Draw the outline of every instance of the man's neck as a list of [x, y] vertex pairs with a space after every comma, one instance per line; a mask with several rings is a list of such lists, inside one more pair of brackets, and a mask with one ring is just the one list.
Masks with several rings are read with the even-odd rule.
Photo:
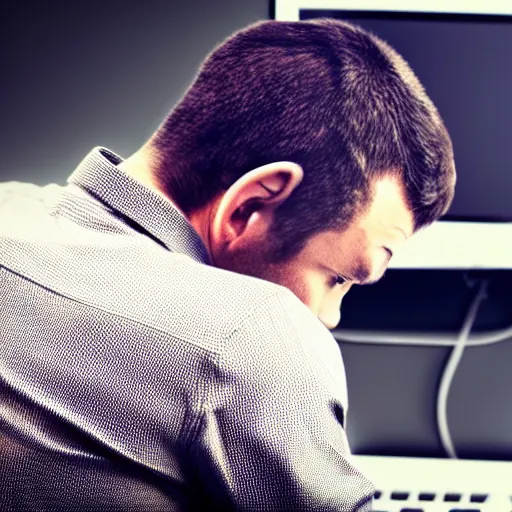
[[154, 160], [146, 150], [141, 149], [124, 160], [118, 166], [124, 173], [161, 196], [167, 201], [171, 202], [175, 208], [179, 210], [183, 214], [174, 201], [166, 194], [161, 190], [157, 181], [155, 178]]
[[151, 155], [149, 151], [145, 149], [141, 149], [126, 159], [118, 165], [119, 169], [132, 178], [151, 190], [170, 203], [184, 216], [199, 235], [211, 256], [210, 243], [210, 227], [213, 212], [216, 202], [187, 216], [178, 206], [171, 196], [163, 191], [160, 187], [158, 182], [155, 178], [157, 169], [155, 169], [158, 159]]

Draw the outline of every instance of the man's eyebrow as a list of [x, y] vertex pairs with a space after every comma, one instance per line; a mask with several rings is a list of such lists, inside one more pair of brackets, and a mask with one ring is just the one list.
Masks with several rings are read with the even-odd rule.
[[372, 283], [371, 276], [371, 269], [364, 265], [359, 265], [361, 266], [356, 267], [352, 273], [354, 280], [357, 284], [364, 285]]
[[391, 250], [386, 247], [381, 247], [386, 251], [387, 255], [387, 260], [386, 264], [382, 268], [382, 273], [378, 276], [376, 278], [372, 277], [372, 269], [370, 268], [362, 262], [357, 266], [352, 269], [346, 273], [337, 274], [341, 277], [346, 280], [351, 281], [355, 284], [364, 286], [374, 284], [382, 279], [385, 274], [387, 264], [391, 258], [393, 254]]
[[385, 273], [385, 269], [380, 276], [375, 277], [377, 278], [372, 278], [372, 271], [368, 267], [364, 265], [360, 265], [353, 270], [355, 271], [351, 273], [353, 276], [353, 281], [357, 284], [362, 286], [371, 285], [376, 283], [381, 280]]
[[378, 282], [384, 277], [385, 273], [384, 271], [381, 275], [376, 278], [369, 279], [371, 278], [369, 278], [365, 280], [358, 283], [359, 285], [364, 286], [368, 285], [372, 285]]
[[384, 273], [376, 278], [369, 278], [358, 283], [357, 284], [361, 286], [366, 286], [375, 284], [381, 280], [384, 276], [385, 273]]

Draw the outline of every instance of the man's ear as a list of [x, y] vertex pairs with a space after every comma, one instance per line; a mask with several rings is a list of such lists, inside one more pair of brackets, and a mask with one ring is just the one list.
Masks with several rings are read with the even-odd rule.
[[219, 201], [211, 226], [210, 241], [217, 249], [223, 248], [265, 235], [271, 224], [274, 210], [286, 200], [301, 182], [303, 177], [303, 169], [298, 165], [291, 162], [276, 162], [255, 169], [244, 175], [229, 188]]

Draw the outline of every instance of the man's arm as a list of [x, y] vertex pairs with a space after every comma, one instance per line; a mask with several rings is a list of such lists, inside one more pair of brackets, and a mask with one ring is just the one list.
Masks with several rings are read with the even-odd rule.
[[215, 366], [211, 384], [208, 388], [194, 450], [202, 482], [210, 496], [225, 509], [228, 505], [237, 510], [280, 511], [290, 510], [327, 511], [364, 511], [370, 509], [374, 487], [352, 464], [343, 424], [347, 406], [344, 368], [339, 350], [331, 335], [296, 297], [286, 291], [277, 293], [253, 312], [231, 336]]

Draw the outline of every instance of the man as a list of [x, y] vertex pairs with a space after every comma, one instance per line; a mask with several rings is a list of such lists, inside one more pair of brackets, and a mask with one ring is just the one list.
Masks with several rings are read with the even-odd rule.
[[336, 20], [290, 23], [265, 21], [234, 34], [207, 58], [190, 89], [147, 143], [126, 161], [104, 147], [93, 150], [71, 176], [66, 187], [5, 183], [0, 189], [0, 509], [5, 510], [283, 510], [361, 511], [370, 509], [373, 487], [352, 462], [344, 429], [348, 405], [343, 364], [337, 346], [328, 330], [338, 324], [341, 301], [352, 285], [372, 283], [382, 276], [390, 258], [417, 230], [442, 216], [453, 198], [455, 174], [451, 142], [438, 113], [406, 63], [387, 44], [360, 29]]

